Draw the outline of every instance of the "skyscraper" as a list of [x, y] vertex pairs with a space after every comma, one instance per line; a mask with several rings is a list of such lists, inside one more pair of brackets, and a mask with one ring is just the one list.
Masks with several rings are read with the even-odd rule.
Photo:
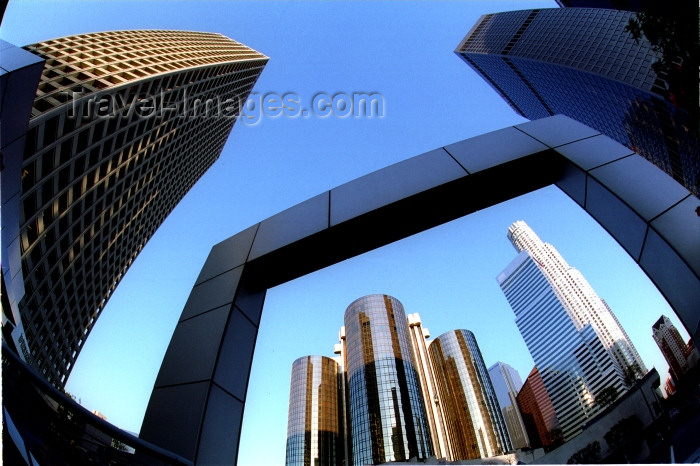
[[558, 423], [554, 407], [548, 394], [538, 370], [534, 367], [517, 395], [516, 399], [528, 436], [531, 448], [549, 447], [554, 446], [563, 440], [561, 436], [561, 430]]
[[564, 114], [589, 126], [612, 138], [656, 164], [697, 195], [700, 190], [700, 153], [697, 128], [689, 114], [674, 103], [677, 97], [670, 89], [665, 76], [657, 74], [651, 65], [660, 57], [644, 37], [637, 41], [625, 28], [635, 13], [608, 9], [582, 8], [557, 8], [514, 11], [485, 15], [480, 18], [456, 49], [456, 53], [461, 57], [495, 89], [518, 114], [531, 120], [557, 114]]
[[691, 349], [689, 345], [684, 341], [677, 329], [667, 316], [662, 315], [652, 326], [653, 337], [669, 365], [669, 369], [674, 380], [678, 381], [688, 369], [688, 359]]
[[402, 305], [397, 299], [386, 295], [369, 295], [356, 300], [347, 307], [344, 318], [347, 347], [347, 370], [353, 461], [354, 465], [376, 464], [393, 461], [404, 461], [414, 458], [422, 459], [433, 455], [430, 434], [419, 379], [412, 351], [407, 318]]
[[513, 448], [517, 449], [529, 447], [530, 446], [526, 430], [516, 399], [518, 393], [522, 387], [523, 383], [517, 371], [509, 365], [501, 362], [498, 362], [489, 368], [489, 375], [491, 380], [506, 424]]
[[412, 346], [416, 363], [429, 425], [435, 456], [439, 458], [448, 457], [450, 451], [448, 438], [445, 430], [444, 417], [438, 393], [437, 383], [431, 361], [427, 340], [430, 336], [429, 330], [423, 326], [419, 313], [407, 314]]
[[563, 305], [578, 331], [589, 324], [605, 348], [613, 357], [629, 382], [636, 378], [640, 378], [647, 372], [644, 364], [636, 349], [614, 314], [605, 301], [599, 298], [591, 286], [579, 271], [569, 265], [553, 246], [543, 242], [524, 221], [516, 221], [509, 227], [507, 236], [517, 251], [527, 251], [537, 265], [539, 270], [546, 278], [558, 300]]
[[[26, 46], [26, 50], [45, 60], [25, 136], [22, 160], [3, 160], [4, 164], [20, 165], [21, 180], [9, 180], [10, 170], [3, 169], [3, 291], [7, 290], [7, 307], [3, 305], [3, 333], [10, 334], [20, 356], [55, 385], [62, 388], [84, 343], [111, 294], [149, 238], [186, 193], [219, 156], [241, 108], [266, 63], [266, 56], [219, 34], [182, 31], [142, 30], [105, 32], [64, 37]], [[5, 193], [6, 186], [17, 186], [17, 192]]]
[[[512, 237], [513, 227], [521, 227], [516, 231], [523, 232], [524, 222], [515, 223], [509, 231], [509, 237], [517, 249], [521, 249], [522, 243], [541, 246], [540, 250], [549, 252], [545, 258], [538, 252], [530, 253], [529, 249], [521, 250], [518, 255], [497, 278], [498, 282], [514, 312], [516, 324], [540, 373], [555, 410], [564, 438], [568, 440], [580, 432], [583, 424], [603, 407], [595, 399], [610, 387], [618, 394], [627, 388], [623, 371], [597, 334], [587, 315], [580, 315], [565, 305], [562, 295], [581, 292], [569, 284], [565, 277], [556, 277], [557, 281], [548, 279], [557, 268], [551, 262], [561, 263], [555, 250], [548, 245], [538, 243], [539, 239], [530, 235]], [[538, 255], [548, 261], [548, 265], [539, 261]]]
[[344, 465], [342, 421], [343, 411], [339, 399], [340, 392], [338, 387], [339, 367], [337, 362], [330, 358], [322, 356], [308, 356], [297, 359], [293, 364], [291, 379], [286, 454], [286, 466], [325, 465]]
[[512, 449], [506, 426], [501, 413], [495, 392], [474, 335], [469, 330], [454, 330], [441, 335], [430, 343], [429, 349], [439, 395], [449, 447], [448, 460], [476, 459], [500, 455]]

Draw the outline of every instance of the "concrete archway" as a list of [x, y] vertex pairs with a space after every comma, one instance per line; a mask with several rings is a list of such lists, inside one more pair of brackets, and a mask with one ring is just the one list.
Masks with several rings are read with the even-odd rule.
[[362, 177], [321, 194], [257, 224], [214, 246], [191, 292], [167, 350], [150, 399], [140, 437], [199, 464], [235, 464], [247, 387], [260, 317], [267, 289], [343, 260], [553, 183], [580, 205], [609, 232], [651, 278], [697, 342], [700, 330], [700, 217], [695, 213], [699, 200], [649, 161], [592, 129], [559, 114], [479, 136], [428, 152]]

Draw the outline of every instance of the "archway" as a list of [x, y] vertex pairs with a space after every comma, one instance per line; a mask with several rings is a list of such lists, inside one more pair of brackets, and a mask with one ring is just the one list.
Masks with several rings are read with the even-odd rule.
[[269, 288], [397, 240], [548, 185], [557, 185], [609, 232], [651, 278], [694, 338], [698, 338], [700, 317], [696, 309], [700, 299], [700, 218], [694, 213], [699, 200], [650, 162], [592, 129], [563, 116], [554, 116], [478, 136], [428, 152], [362, 177], [321, 194], [265, 220], [214, 246], [191, 292], [171, 340], [155, 384], [141, 430], [142, 438], [200, 464], [235, 463], [248, 381], [265, 293]]

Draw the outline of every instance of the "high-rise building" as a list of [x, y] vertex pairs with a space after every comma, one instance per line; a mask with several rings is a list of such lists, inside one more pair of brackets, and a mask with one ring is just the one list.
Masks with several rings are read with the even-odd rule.
[[496, 278], [515, 314], [515, 322], [542, 377], [544, 385], [550, 397], [566, 441], [581, 432], [583, 424], [602, 408], [595, 398], [610, 386], [619, 394], [627, 387], [622, 370], [605, 347], [590, 323], [582, 324], [570, 314], [555, 292], [543, 270], [544, 266], [537, 263], [527, 250], [523, 250]]
[[153, 233], [192, 186], [218, 158], [238, 114], [267, 61], [267, 57], [220, 34], [182, 31], [134, 30], [75, 35], [29, 45], [23, 48], [45, 61], [24, 136], [23, 155], [10, 159], [3, 154], [2, 188], [3, 192], [3, 334], [11, 340], [21, 357], [56, 386], [63, 387], [83, 344], [118, 283]]
[[530, 446], [525, 426], [517, 404], [516, 397], [523, 384], [518, 372], [508, 364], [502, 362], [498, 362], [489, 368], [489, 375], [501, 409], [506, 424], [513, 448], [516, 449], [526, 448]]
[[683, 339], [677, 329], [667, 316], [662, 315], [652, 326], [653, 337], [669, 365], [669, 370], [674, 380], [678, 382], [688, 369], [688, 357], [691, 351], [691, 347]]
[[423, 395], [433, 445], [434, 455], [438, 458], [448, 457], [450, 451], [449, 446], [449, 439], [445, 431], [444, 419], [434, 372], [431, 363], [427, 340], [430, 336], [429, 330], [423, 326], [419, 313], [415, 313], [407, 315], [410, 332], [411, 341]]
[[456, 53], [490, 84], [519, 115], [529, 119], [537, 119], [556, 114], [564, 114], [597, 130], [643, 156], [661, 168], [697, 195], [700, 190], [700, 153], [697, 127], [689, 113], [677, 106], [678, 96], [671, 90], [666, 76], [657, 74], [652, 66], [660, 56], [644, 37], [637, 41], [625, 28], [636, 13], [611, 9], [581, 8], [552, 8], [515, 11], [484, 15], [479, 19], [456, 49]]
[[286, 454], [286, 465], [291, 466], [322, 465], [344, 465], [342, 406], [338, 382], [341, 374], [338, 363], [330, 358], [322, 356], [306, 356], [293, 361], [290, 391]]
[[612, 355], [630, 383], [634, 379], [642, 377], [646, 372], [646, 368], [636, 349], [613, 312], [604, 300], [600, 299], [587, 281], [577, 269], [571, 267], [553, 246], [543, 242], [524, 221], [516, 221], [509, 227], [507, 236], [517, 251], [527, 251], [537, 265], [539, 270], [549, 283], [553, 292], [564, 307], [579, 332], [587, 325], [591, 326], [607, 351]]
[[439, 395], [449, 447], [448, 460], [476, 459], [500, 455], [512, 449], [506, 426], [490, 378], [474, 335], [469, 330], [454, 330], [441, 335], [430, 343], [429, 349]]
[[547, 448], [555, 446], [563, 441], [561, 430], [558, 423], [554, 407], [548, 394], [538, 370], [534, 367], [517, 395], [516, 399], [528, 436], [531, 448]]
[[418, 374], [412, 350], [407, 318], [402, 305], [397, 299], [386, 295], [369, 295], [356, 300], [347, 307], [344, 319], [347, 350], [347, 372], [349, 399], [349, 414], [351, 429], [353, 465], [377, 464], [394, 461], [406, 461], [412, 458], [423, 459], [433, 455], [430, 433]]

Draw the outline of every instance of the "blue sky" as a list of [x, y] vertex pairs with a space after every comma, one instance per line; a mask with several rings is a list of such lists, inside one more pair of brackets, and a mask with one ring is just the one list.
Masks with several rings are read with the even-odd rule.
[[[212, 245], [282, 210], [354, 178], [440, 146], [524, 121], [452, 51], [481, 14], [533, 7], [556, 7], [554, 1], [522, 1], [508, 2], [258, 2], [10, 2], [0, 32], [1, 38], [19, 46], [60, 36], [106, 30], [156, 28], [220, 32], [271, 57], [254, 90], [261, 94], [294, 92], [307, 104], [316, 93], [378, 92], [384, 97], [385, 110], [383, 118], [297, 117], [263, 118], [256, 126], [237, 123], [220, 158], [164, 222], [127, 273], [100, 317], [76, 364], [66, 387], [89, 409], [97, 409], [119, 427], [138, 433], [159, 366], [185, 301]], [[517, 254], [506, 238], [507, 227], [515, 220], [525, 220], [544, 241], [554, 244], [571, 266], [578, 268], [616, 313], [649, 368], [655, 365], [664, 378], [668, 368], [651, 336], [651, 326], [662, 313], [681, 325], [659, 293], [624, 251], [584, 212], [556, 188], [550, 187], [455, 221], [280, 286], [268, 291], [251, 375], [238, 464], [284, 464], [289, 378], [293, 359], [310, 354], [331, 355], [347, 304], [368, 293], [389, 293], [400, 300], [408, 313], [418, 312], [434, 336], [459, 327], [474, 331], [488, 367], [499, 360], [513, 365], [524, 379], [534, 365], [514, 323], [513, 315], [494, 278]]]

